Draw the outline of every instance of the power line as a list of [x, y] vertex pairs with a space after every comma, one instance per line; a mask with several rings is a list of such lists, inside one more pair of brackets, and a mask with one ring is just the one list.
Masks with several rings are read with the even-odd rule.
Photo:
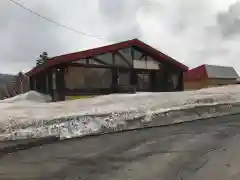
[[91, 37], [98, 39], [111, 41], [113, 41], [106, 38], [97, 36], [96, 36], [92, 34], [87, 33], [79, 30], [77, 30], [73, 28], [62, 24], [53, 20], [38, 13], [25, 6], [20, 3], [15, 1], [16, 0], [8, 0], [10, 1], [16, 5], [33, 14], [49, 22], [58, 26], [69, 30], [79, 34]]

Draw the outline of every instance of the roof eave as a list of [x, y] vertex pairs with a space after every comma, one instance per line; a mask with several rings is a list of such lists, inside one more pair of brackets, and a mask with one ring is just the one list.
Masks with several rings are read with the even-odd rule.
[[[162, 58], [179, 67], [182, 71], [186, 72], [189, 68], [183, 64], [163, 53], [143, 42], [137, 39], [133, 39], [131, 40], [122, 42], [101, 47], [88, 50], [69, 54], [57, 56], [52, 58], [48, 61], [48, 65], [50, 68], [51, 67], [64, 62], [70, 62], [79, 59], [84, 58], [98, 54], [100, 54], [108, 52], [112, 52], [122, 48], [125, 48], [131, 46], [138, 46], [141, 48], [145, 49], [150, 52], [149, 53], [158, 57], [157, 59], [161, 57]], [[36, 67], [26, 73], [26, 75], [31, 76], [44, 70], [44, 69], [48, 67], [45, 65], [41, 65], [38, 67]]]

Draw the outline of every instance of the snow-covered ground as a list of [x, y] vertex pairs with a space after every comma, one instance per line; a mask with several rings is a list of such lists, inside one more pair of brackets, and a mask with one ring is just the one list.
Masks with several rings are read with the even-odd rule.
[[89, 133], [100, 132], [105, 128], [116, 128], [135, 118], [144, 116], [145, 117], [144, 121], [149, 122], [152, 116], [161, 113], [168, 111], [186, 109], [201, 106], [240, 102], [240, 85], [204, 89], [196, 91], [175, 92], [153, 93], [121, 94], [116, 94], [86, 99], [68, 101], [53, 103], [49, 103], [49, 97], [33, 91], [8, 99], [0, 101], [0, 110], [1, 114], [0, 119], [0, 138], [13, 139], [35, 137], [58, 136], [62, 138], [68, 138], [82, 136]]

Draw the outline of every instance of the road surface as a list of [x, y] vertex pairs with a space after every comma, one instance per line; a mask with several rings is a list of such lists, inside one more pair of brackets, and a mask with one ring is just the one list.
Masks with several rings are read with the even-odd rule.
[[149, 180], [240, 180], [240, 115], [234, 115], [213, 119], [198, 121], [170, 126], [131, 131], [119, 133], [88, 137], [81, 139], [75, 139], [57, 142], [1, 155], [0, 162], [0, 180], [78, 180]]

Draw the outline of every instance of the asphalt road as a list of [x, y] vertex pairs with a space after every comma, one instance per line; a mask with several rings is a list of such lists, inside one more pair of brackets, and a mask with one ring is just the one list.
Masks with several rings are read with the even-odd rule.
[[198, 121], [171, 126], [145, 129], [120, 133], [89, 137], [64, 141], [60, 141], [7, 154], [2, 154], [0, 161], [0, 180], [7, 180], [75, 180], [79, 179], [84, 180], [125, 180], [129, 179], [134, 180], [240, 180], [240, 115], [234, 115], [213, 119]]

